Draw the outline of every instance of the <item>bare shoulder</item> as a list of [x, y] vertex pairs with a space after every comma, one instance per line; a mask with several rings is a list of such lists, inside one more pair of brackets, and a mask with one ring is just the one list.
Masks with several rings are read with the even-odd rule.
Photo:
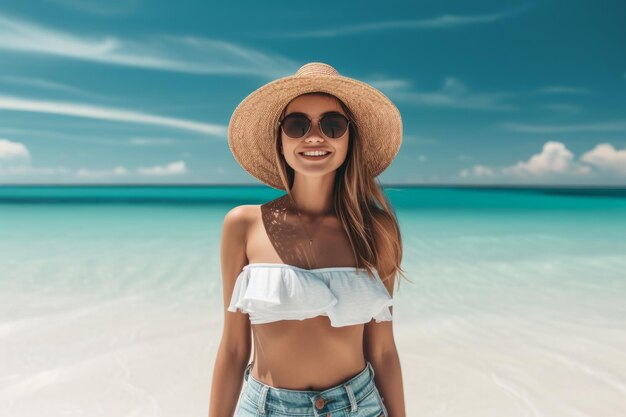
[[238, 234], [245, 234], [248, 227], [255, 219], [259, 210], [259, 205], [240, 205], [235, 207], [234, 207], [227, 212], [224, 218], [224, 229], [228, 228], [230, 232], [235, 232]]
[[231, 277], [243, 267], [247, 262], [246, 248], [248, 236], [248, 232], [256, 217], [258, 206], [252, 205], [241, 205], [232, 208], [225, 214], [222, 227], [221, 244], [221, 259], [222, 269], [227, 277]]

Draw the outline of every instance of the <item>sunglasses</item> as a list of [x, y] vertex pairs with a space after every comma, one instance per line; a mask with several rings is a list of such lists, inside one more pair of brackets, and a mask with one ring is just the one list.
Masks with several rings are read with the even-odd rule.
[[[350, 121], [343, 114], [336, 112], [327, 112], [318, 120], [318, 129], [327, 137], [333, 139], [339, 138], [343, 136], [348, 128]], [[304, 137], [311, 129], [312, 122], [306, 114], [295, 112], [286, 116], [277, 124], [282, 127], [284, 134], [291, 138], [295, 139]]]

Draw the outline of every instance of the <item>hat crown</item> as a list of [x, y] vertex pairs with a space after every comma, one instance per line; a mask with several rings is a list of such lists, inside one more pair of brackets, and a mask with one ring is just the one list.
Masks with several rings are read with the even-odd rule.
[[338, 71], [331, 66], [327, 64], [319, 62], [312, 62], [306, 64], [299, 68], [295, 75], [295, 76], [299, 77], [322, 76], [337, 76], [339, 75]]

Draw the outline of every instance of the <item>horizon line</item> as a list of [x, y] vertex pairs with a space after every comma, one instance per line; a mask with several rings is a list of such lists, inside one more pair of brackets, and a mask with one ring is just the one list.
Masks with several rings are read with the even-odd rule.
[[[265, 184], [251, 183], [28, 183], [0, 184], [0, 188], [19, 187], [173, 187], [234, 187], [242, 187], [265, 188], [277, 191], [286, 191], [273, 188]], [[382, 188], [400, 188], [439, 187], [443, 188], [450, 187], [477, 188], [609, 188], [626, 189], [626, 184], [620, 185], [614, 185], [608, 184], [604, 185], [592, 184], [477, 184], [455, 183], [381, 183]]]

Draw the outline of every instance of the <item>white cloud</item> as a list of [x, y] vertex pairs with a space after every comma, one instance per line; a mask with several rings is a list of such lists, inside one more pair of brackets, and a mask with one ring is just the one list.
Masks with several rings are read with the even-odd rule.
[[94, 93], [65, 84], [41, 78], [9, 75], [0, 75], [0, 82], [12, 85], [22, 85], [50, 90], [65, 92], [99, 99], [111, 99], [112, 97]]
[[0, 163], [0, 176], [6, 176], [13, 175], [18, 176], [23, 175], [46, 176], [68, 174], [71, 172], [68, 168], [62, 167], [39, 167], [33, 166], [29, 164], [3, 166]]
[[136, 174], [144, 176], [160, 176], [179, 175], [187, 172], [186, 164], [182, 160], [173, 162], [163, 166], [159, 165], [150, 167], [141, 167], [132, 171], [123, 166], [119, 165], [111, 169], [95, 169], [82, 167], [76, 170], [72, 170], [65, 167], [38, 167], [31, 165], [30, 156], [27, 148], [22, 144], [4, 139], [0, 139], [0, 178], [4, 176], [26, 176], [43, 177], [62, 174], [72, 174], [78, 178], [95, 179], [117, 177], [126, 177]]
[[138, 168], [138, 173], [145, 176], [159, 176], [178, 175], [183, 174], [187, 172], [186, 166], [184, 161], [177, 161], [171, 163], [164, 166], [158, 166], [146, 167]]
[[0, 138], [0, 162], [5, 161], [15, 161], [15, 160], [19, 161], [30, 160], [31, 156], [27, 148], [23, 143], [15, 142], [5, 139]]
[[484, 110], [507, 111], [516, 110], [517, 106], [503, 102], [504, 100], [515, 97], [515, 94], [506, 92], [485, 92], [485, 93], [470, 91], [461, 81], [453, 77], [446, 77], [440, 89], [433, 91], [415, 91], [412, 86], [412, 82], [408, 80], [375, 80], [367, 81], [369, 84], [379, 89], [395, 101], [424, 106], [433, 107], [456, 108]]
[[580, 160], [595, 166], [599, 169], [617, 173], [621, 175], [626, 175], [626, 149], [618, 150], [608, 143], [595, 145], [596, 147], [580, 156]]
[[275, 36], [297, 38], [308, 38], [333, 37], [358, 33], [370, 33], [379, 31], [390, 30], [407, 29], [411, 30], [416, 29], [420, 30], [429, 29], [447, 29], [471, 25], [483, 24], [496, 22], [519, 14], [527, 9], [532, 3], [528, 3], [505, 11], [488, 14], [476, 15], [451, 15], [447, 14], [431, 18], [399, 20], [365, 23], [353, 25], [343, 25], [332, 28], [317, 30], [294, 32], [291, 33], [283, 31], [269, 36]]
[[524, 177], [540, 177], [552, 174], [586, 175], [590, 173], [590, 167], [576, 163], [574, 160], [574, 155], [571, 151], [567, 149], [563, 143], [555, 141], [549, 141], [544, 144], [542, 151], [538, 154], [532, 155], [528, 161], [520, 161], [513, 166], [502, 168], [502, 174]]
[[157, 146], [176, 144], [179, 140], [172, 138], [145, 137], [144, 137], [133, 137], [129, 140], [129, 144], [133, 146], [151, 146], [155, 145]]
[[204, 133], [221, 137], [227, 137], [227, 126], [215, 124], [202, 123], [189, 120], [149, 114], [121, 108], [113, 108], [73, 102], [49, 101], [29, 99], [4, 95], [0, 95], [0, 109], [18, 111], [57, 114], [79, 117], [143, 124], [164, 126]]
[[558, 177], [563, 178], [575, 178], [579, 180], [593, 174], [591, 164], [603, 169], [626, 174], [626, 149], [618, 151], [609, 145], [603, 144], [584, 154], [576, 161], [574, 155], [563, 143], [556, 141], [547, 141], [540, 152], [533, 155], [526, 161], [520, 161], [511, 166], [496, 168], [476, 164], [472, 169], [464, 169], [459, 172], [459, 178], [490, 177], [502, 179], [506, 177], [542, 180]]
[[488, 167], [481, 165], [476, 165], [469, 170], [464, 168], [459, 175], [464, 178], [469, 176], [480, 177], [493, 177], [494, 173], [492, 169]]
[[126, 168], [122, 166], [117, 166], [110, 170], [94, 170], [85, 168], [81, 168], [76, 171], [76, 176], [80, 178], [97, 178], [114, 177], [125, 176], [129, 174]]
[[[181, 160], [165, 165], [160, 165], [148, 167], [141, 167], [136, 169], [136, 173], [143, 176], [166, 176], [183, 174], [187, 172], [185, 162]], [[76, 177], [87, 178], [94, 178], [117, 177], [130, 175], [131, 173], [128, 169], [122, 166], [116, 166], [115, 168], [108, 170], [95, 170], [84, 168], [79, 169], [76, 173]]]
[[50, 55], [105, 64], [189, 73], [209, 74], [250, 75], [266, 77], [271, 79], [293, 74], [299, 66], [293, 61], [280, 56], [268, 54], [230, 42], [191, 36], [156, 35], [142, 39], [124, 39], [110, 35], [96, 36], [84, 33], [74, 33], [36, 23], [5, 14], [0, 16], [0, 49], [26, 53]]
[[388, 92], [396, 91], [400, 91], [412, 88], [412, 83], [410, 80], [402, 79], [373, 79], [366, 82], [376, 88], [382, 91], [390, 91]]
[[50, 176], [70, 173], [70, 170], [64, 167], [42, 167], [32, 166], [31, 155], [26, 145], [22, 143], [12, 141], [0, 138], [0, 178], [11, 176]]

